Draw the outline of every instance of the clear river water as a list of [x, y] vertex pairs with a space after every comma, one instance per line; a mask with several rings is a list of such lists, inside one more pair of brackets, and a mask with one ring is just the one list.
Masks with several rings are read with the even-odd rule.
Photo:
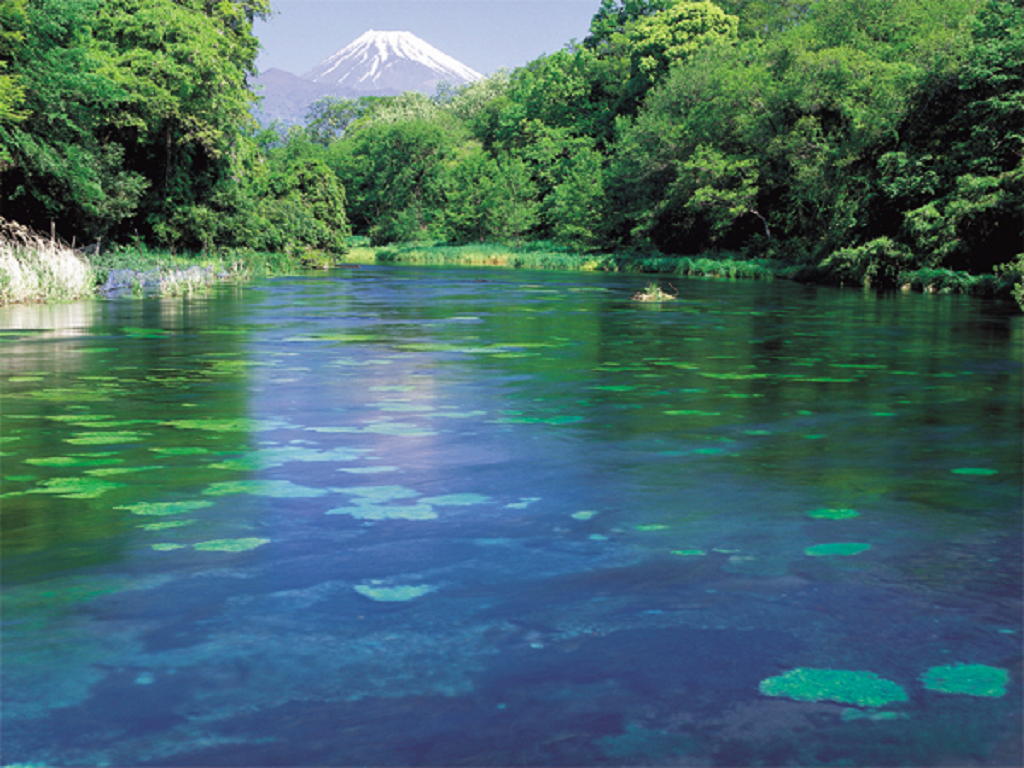
[[1021, 762], [1021, 396], [1024, 319], [1005, 305], [959, 297], [873, 294], [776, 282], [675, 281], [680, 300], [653, 305], [629, 301], [646, 277], [393, 267], [365, 267], [219, 288], [199, 298], [102, 300], [70, 305], [0, 309], [3, 596], [1, 765], [42, 766], [1019, 766]]

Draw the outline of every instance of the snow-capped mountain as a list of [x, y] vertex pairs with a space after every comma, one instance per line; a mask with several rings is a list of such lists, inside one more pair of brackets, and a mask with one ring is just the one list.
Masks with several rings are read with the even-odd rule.
[[482, 75], [408, 31], [387, 31], [369, 30], [300, 77], [278, 69], [265, 70], [254, 82], [255, 92], [263, 98], [255, 113], [262, 122], [278, 121], [288, 124], [302, 123], [310, 105], [322, 97], [353, 98], [364, 96], [392, 96], [411, 90], [432, 96], [442, 82], [457, 86], [481, 79]]
[[387, 31], [369, 30], [303, 75], [304, 79], [360, 93], [379, 95], [416, 91], [432, 94], [440, 83], [447, 82], [453, 85], [460, 85], [481, 79], [482, 75], [408, 31]]

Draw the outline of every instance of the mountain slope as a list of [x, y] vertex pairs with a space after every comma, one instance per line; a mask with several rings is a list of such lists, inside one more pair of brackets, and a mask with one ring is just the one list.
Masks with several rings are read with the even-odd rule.
[[262, 72], [253, 82], [253, 91], [262, 99], [253, 112], [262, 125], [274, 122], [281, 122], [287, 125], [302, 123], [310, 105], [317, 100], [329, 95], [336, 95], [333, 89], [306, 80], [284, 70], [273, 68]]

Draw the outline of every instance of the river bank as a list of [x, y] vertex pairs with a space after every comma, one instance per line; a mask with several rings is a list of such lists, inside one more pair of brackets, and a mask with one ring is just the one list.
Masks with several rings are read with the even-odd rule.
[[[105, 251], [95, 249], [76, 250], [59, 241], [48, 239], [7, 222], [0, 234], [0, 304], [72, 301], [88, 297], [189, 295], [206, 289], [218, 282], [247, 280], [255, 276], [286, 274], [309, 268], [327, 268], [341, 264], [400, 264], [422, 266], [463, 266], [566, 271], [599, 271], [717, 279], [792, 280], [800, 282], [844, 285], [843, 279], [819, 266], [799, 265], [768, 258], [748, 258], [732, 252], [694, 256], [669, 256], [661, 254], [580, 252], [545, 241], [512, 245], [489, 243], [462, 245], [415, 243], [372, 246], [363, 238], [354, 238], [345, 254], [318, 253], [303, 256], [234, 249], [196, 255], [155, 250], [142, 245], [117, 245]], [[900, 272], [897, 283], [901, 291], [940, 294], [966, 294], [990, 298], [1013, 299], [1024, 309], [1024, 259], [1016, 264], [983, 276], [945, 269], [922, 269]]]
[[104, 250], [97, 246], [77, 250], [57, 239], [46, 238], [16, 224], [0, 220], [0, 306], [7, 304], [66, 302], [90, 297], [143, 296], [155, 295], [166, 296], [187, 295], [207, 289], [215, 283], [226, 281], [244, 281], [259, 275], [284, 274], [301, 269], [305, 265], [300, 257], [235, 249], [195, 255], [154, 250], [142, 245], [117, 245]]
[[[345, 262], [360, 264], [400, 264], [424, 266], [470, 266], [575, 271], [600, 271], [724, 279], [783, 279], [801, 282], [844, 285], [840, 277], [819, 266], [798, 265], [768, 258], [751, 258], [728, 252], [695, 256], [669, 256], [661, 254], [621, 253], [580, 253], [546, 242], [530, 243], [514, 246], [486, 243], [466, 245], [444, 245], [409, 243], [375, 247], [358, 241], [344, 257]], [[965, 294], [989, 298], [1014, 299], [1024, 309], [1024, 258], [1012, 266], [983, 275], [938, 268], [901, 271], [897, 282], [901, 291], [937, 294]]]

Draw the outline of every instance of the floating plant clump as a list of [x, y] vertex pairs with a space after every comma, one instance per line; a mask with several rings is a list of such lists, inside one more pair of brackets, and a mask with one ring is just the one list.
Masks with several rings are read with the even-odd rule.
[[894, 682], [867, 671], [820, 668], [795, 668], [781, 675], [767, 678], [760, 683], [759, 689], [762, 694], [769, 696], [787, 698], [799, 701], [831, 701], [863, 707], [881, 707], [891, 703], [907, 701], [908, 697], [904, 689]]
[[678, 291], [671, 293], [665, 290], [656, 282], [647, 282], [644, 288], [640, 291], [635, 292], [632, 296], [632, 301], [645, 302], [656, 302], [669, 301], [678, 298]]
[[1004, 669], [981, 664], [956, 664], [932, 667], [920, 676], [926, 689], [943, 693], [962, 694], [980, 697], [1000, 697], [1006, 695], [1006, 687], [1009, 681], [1009, 672]]

